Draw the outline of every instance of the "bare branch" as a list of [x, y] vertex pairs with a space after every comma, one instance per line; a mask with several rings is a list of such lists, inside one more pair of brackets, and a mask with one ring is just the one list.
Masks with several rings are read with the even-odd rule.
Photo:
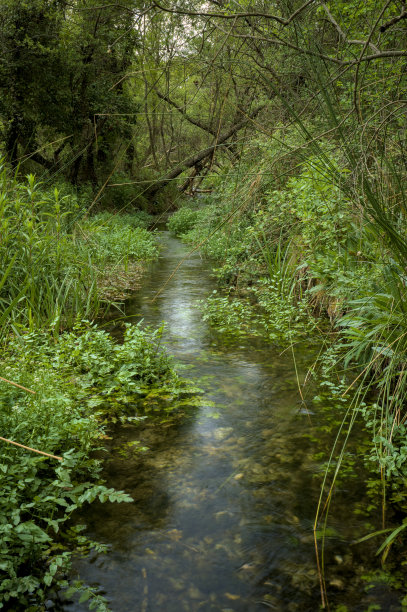
[[[263, 36], [258, 36], [242, 34], [230, 33], [231, 38], [241, 38], [251, 40], [266, 42], [270, 44], [274, 44], [280, 46], [285, 46], [292, 49], [297, 51], [303, 54], [324, 59], [342, 66], [353, 63], [353, 61], [346, 62], [334, 57], [328, 56], [328, 55], [302, 48], [289, 42], [282, 39]], [[226, 32], [218, 25], [214, 26], [225, 34]]]
[[[230, 33], [231, 38], [237, 38], [252, 39], [258, 41], [262, 41], [281, 46], [285, 46], [306, 55], [320, 58], [340, 66], [353, 66], [358, 65], [362, 62], [371, 61], [378, 59], [384, 58], [407, 57], [407, 50], [395, 50], [379, 51], [379, 52], [371, 55], [359, 57], [358, 59], [350, 60], [343, 60], [315, 51], [300, 47], [280, 38], [274, 38], [262, 36], [257, 36], [242, 34]], [[217, 25], [216, 28], [224, 32], [224, 31], [221, 27]]]
[[344, 62], [345, 65], [347, 63], [356, 65], [362, 62], [371, 61], [382, 58], [403, 57], [407, 57], [407, 51], [390, 50], [386, 51], [383, 51], [373, 55], [365, 56], [359, 59], [352, 62]]
[[400, 21], [407, 18], [407, 11], [404, 7], [402, 11], [398, 16], [396, 16], [385, 24], [384, 24], [379, 28], [380, 32], [384, 32], [392, 26], [399, 22]]
[[47, 453], [33, 448], [16, 442], [6, 438], [0, 436], [0, 440], [5, 442], [22, 448], [45, 456], [48, 457], [62, 461], [63, 459], [62, 457]]
[[9, 380], [0, 376], [0, 380], [25, 391], [35, 395], [37, 393], [19, 384]]
[[163, 6], [156, 1], [158, 0], [152, 0], [154, 6], [166, 12], [183, 15], [205, 17], [212, 17], [227, 19], [245, 18], [254, 17], [260, 17], [273, 20], [284, 26], [288, 25], [304, 10], [316, 0], [308, 0], [287, 19], [275, 15], [271, 15], [267, 13], [256, 12], [234, 13], [229, 15], [224, 13], [208, 12], [198, 12], [179, 9], [171, 9]]
[[228, 131], [220, 135], [216, 142], [212, 145], [191, 156], [186, 159], [164, 176], [154, 183], [144, 192], [147, 197], [153, 197], [161, 189], [187, 169], [197, 165], [199, 163], [206, 158], [214, 154], [217, 148], [231, 138], [235, 133], [246, 125], [250, 121], [255, 118], [264, 107], [264, 104], [255, 109], [251, 115], [243, 118], [242, 120], [230, 127]]
[[[344, 41], [344, 42], [348, 44], [352, 44], [365, 45], [365, 41], [353, 39], [353, 40], [348, 39], [346, 35], [334, 18], [326, 4], [322, 3], [324, 9], [330, 22], [333, 24], [339, 35]], [[372, 48], [375, 53], [380, 53], [380, 49], [379, 49], [371, 42], [369, 42], [369, 46]]]
[[161, 93], [158, 89], [154, 87], [154, 90], [158, 97], [165, 101], [175, 108], [179, 112], [184, 116], [187, 121], [205, 131], [216, 137], [217, 133], [209, 126], [202, 124], [199, 120], [195, 119], [188, 114], [185, 109], [179, 106], [168, 96]]

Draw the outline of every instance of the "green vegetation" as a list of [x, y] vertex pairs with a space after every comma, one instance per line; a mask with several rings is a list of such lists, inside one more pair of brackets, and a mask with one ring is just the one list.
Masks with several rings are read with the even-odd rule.
[[31, 174], [21, 183], [16, 177], [11, 177], [4, 163], [0, 173], [0, 220], [2, 235], [0, 246], [0, 293], [2, 324], [1, 335], [7, 334], [11, 327], [14, 331], [44, 325], [52, 326], [56, 330], [72, 325], [77, 317], [95, 317], [109, 306], [103, 287], [107, 270], [114, 268], [115, 273], [141, 261], [156, 258], [158, 251], [153, 235], [143, 227], [149, 222], [146, 214], [115, 216], [105, 214], [85, 217], [87, 202], [64, 186], [47, 191]]
[[[99, 315], [117, 301], [121, 302], [124, 289], [131, 289], [142, 273], [142, 262], [157, 257], [158, 250], [154, 235], [146, 230], [152, 219], [142, 211], [134, 215], [114, 215], [105, 212], [90, 217], [85, 214], [90, 202], [86, 194], [78, 195], [65, 184], [48, 191], [30, 175], [24, 180], [12, 175], [3, 163], [0, 176], [1, 226], [0, 261], [1, 337], [2, 341], [1, 428], [4, 437], [34, 450], [25, 450], [3, 441], [0, 462], [2, 492], [0, 574], [0, 606], [6, 609], [40, 609], [49, 589], [59, 590], [68, 586], [65, 576], [70, 566], [73, 551], [100, 547], [81, 534], [81, 528], [67, 524], [74, 511], [93, 501], [131, 501], [128, 495], [105, 487], [101, 478], [101, 460], [92, 458], [93, 451], [102, 447], [107, 423], [144, 416], [141, 399], [153, 390], [170, 398], [185, 391], [168, 356], [160, 345], [161, 330], [154, 331], [136, 326], [127, 326], [122, 344], [118, 344], [105, 332], [93, 325], [77, 322], [82, 317]], [[91, 598], [91, 608], [105, 609], [104, 599], [78, 581], [73, 587], [84, 599]], [[39, 454], [35, 450], [49, 453], [51, 457]]]
[[193, 228], [197, 221], [198, 217], [198, 211], [195, 210], [186, 206], [184, 206], [178, 210], [175, 214], [171, 215], [168, 224], [168, 228], [173, 234], [177, 236], [181, 236]]
[[91, 220], [84, 223], [82, 228], [86, 235], [86, 239], [90, 244], [89, 248], [91, 257], [96, 263], [103, 265], [106, 261], [110, 261], [124, 265], [133, 260], [149, 260], [154, 259], [157, 255], [157, 247], [154, 242], [152, 234], [147, 231], [144, 227], [137, 227], [138, 217], [132, 218], [132, 215], [117, 216], [95, 215]]
[[[365, 452], [364, 463], [371, 476], [367, 484], [373, 507], [386, 506], [389, 516], [407, 512], [404, 488], [407, 454], [405, 445], [406, 343], [405, 317], [406, 299], [404, 268], [386, 236], [378, 231], [374, 221], [365, 219], [353, 205], [348, 192], [315, 170], [317, 158], [311, 157], [300, 165], [298, 175], [290, 178], [276, 191], [271, 174], [259, 172], [259, 179], [254, 189], [251, 178], [258, 166], [249, 150], [244, 160], [246, 170], [237, 187], [234, 168], [211, 180], [215, 190], [198, 209], [192, 208], [194, 223], [182, 226], [188, 209], [181, 208], [170, 218], [169, 228], [181, 228], [182, 238], [192, 245], [199, 244], [203, 252], [213, 260], [214, 272], [221, 287], [202, 305], [204, 318], [222, 330], [235, 335], [258, 335], [284, 346], [292, 342], [322, 342], [325, 349], [321, 352], [311, 378], [317, 378], [321, 386], [316, 402], [328, 402], [343, 420], [326, 476], [326, 483], [330, 488], [341, 475], [349, 432], [356, 422], [361, 426], [360, 415], [371, 436], [371, 446]], [[373, 535], [378, 539], [378, 553], [382, 555], [388, 571], [397, 571], [397, 559], [404, 558], [398, 545], [405, 526], [404, 520], [398, 528], [383, 528], [383, 533]], [[256, 141], [256, 147], [261, 146], [266, 167], [274, 151], [267, 151], [267, 143]], [[400, 573], [398, 577], [400, 589], [406, 580]], [[331, 156], [332, 166], [337, 170], [338, 162]], [[325, 521], [321, 497], [321, 522]]]
[[[2, 374], [15, 384], [1, 383], [1, 429], [14, 441], [60, 457], [60, 461], [2, 443], [0, 471], [2, 493], [1, 504], [0, 606], [4, 608], [39, 609], [50, 587], [57, 590], [68, 586], [65, 576], [70, 567], [72, 552], [75, 548], [85, 551], [98, 545], [84, 537], [79, 526], [74, 527], [68, 522], [74, 512], [85, 504], [98, 500], [102, 502], [132, 502], [127, 494], [104, 486], [101, 476], [102, 461], [93, 455], [93, 451], [103, 449], [107, 423], [116, 420], [135, 422], [147, 412], [142, 399], [153, 389], [164, 395], [185, 393], [185, 386], [176, 375], [172, 361], [160, 344], [161, 330], [142, 329], [139, 325], [126, 325], [123, 344], [117, 344], [109, 334], [86, 322], [79, 322], [70, 330], [53, 339], [47, 332], [35, 331], [9, 341], [2, 359]], [[92, 595], [93, 608], [104, 609], [103, 598]], [[76, 591], [85, 596], [91, 594], [82, 584], [76, 584]]]
[[[121, 1], [104, 4], [98, 1], [6, 0], [0, 6], [0, 184], [0, 336], [9, 365], [22, 358], [21, 343], [29, 332], [51, 363], [79, 320], [101, 318], [113, 305], [121, 307], [142, 275], [142, 265], [159, 254], [149, 215], [177, 210], [169, 220], [169, 228], [213, 261], [220, 288], [204, 305], [204, 317], [229, 333], [258, 335], [287, 346], [313, 337], [322, 347], [318, 364], [323, 389], [343, 416], [343, 398], [351, 404], [341, 426], [346, 433], [361, 415], [372, 439], [364, 458], [381, 484], [370, 488], [383, 508], [383, 562], [390, 563], [392, 552], [406, 536], [405, 521], [407, 350], [407, 265], [406, 46], [407, 12], [404, 0], [318, 2], [246, 0]], [[92, 327], [89, 336], [111, 353], [110, 394], [96, 390], [97, 401], [112, 416], [123, 395], [158, 382], [135, 377], [117, 344], [110, 347], [108, 337]], [[345, 450], [340, 443], [346, 436], [339, 433], [325, 483], [329, 497], [321, 496], [317, 519], [323, 523]], [[80, 366], [89, 377], [100, 355], [87, 348], [87, 332], [75, 336], [85, 360]], [[135, 332], [135, 349], [138, 373], [152, 358]], [[398, 516], [399, 527], [388, 527], [387, 515]], [[32, 420], [18, 412], [23, 432]], [[32, 441], [59, 450], [50, 439]], [[155, 346], [154, 332], [147, 332], [147, 346]], [[319, 566], [323, 605], [325, 601], [323, 571]], [[121, 372], [124, 387], [116, 381], [115, 367]], [[80, 364], [65, 357], [73, 372]], [[85, 401], [81, 418], [86, 418], [90, 407]], [[55, 429], [68, 427], [62, 417]], [[13, 402], [4, 400], [5, 415]]]

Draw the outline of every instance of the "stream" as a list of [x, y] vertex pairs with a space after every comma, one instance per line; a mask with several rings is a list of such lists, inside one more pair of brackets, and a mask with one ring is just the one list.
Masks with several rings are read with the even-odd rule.
[[[320, 608], [320, 592], [312, 532], [323, 467], [318, 452], [328, 450], [336, 432], [322, 427], [326, 415], [313, 406], [310, 412], [301, 407], [292, 352], [279, 350], [257, 338], [229, 339], [203, 322], [195, 301], [206, 298], [215, 288], [208, 263], [196, 253], [189, 257], [153, 303], [152, 299], [189, 249], [166, 232], [161, 232], [162, 250], [158, 261], [150, 265], [141, 289], [125, 309], [131, 321], [143, 320], [145, 324], [156, 326], [166, 323], [165, 344], [182, 366], [181, 375], [194, 381], [204, 390], [203, 403], [180, 422], [120, 426], [115, 432], [105, 470], [107, 484], [130, 494], [135, 500], [130, 504], [92, 504], [78, 520], [87, 524], [87, 536], [108, 545], [108, 553], [76, 560], [74, 569], [87, 584], [99, 585], [113, 612], [250, 612], [268, 610], [287, 612], [314, 612]], [[356, 475], [337, 487], [329, 517], [326, 544], [326, 582], [332, 610], [364, 611], [377, 602], [387, 611], [401, 610], [397, 598], [385, 587], [375, 583], [367, 591], [355, 577], [364, 571], [378, 544], [356, 547], [350, 543], [380, 525], [371, 525], [362, 514], [352, 512], [355, 502], [364, 507], [362, 484]], [[116, 449], [136, 439], [150, 450], [124, 458]], [[312, 359], [312, 350], [296, 352], [298, 375], [302, 380]], [[87, 610], [87, 603], [69, 602], [63, 609], [72, 612]]]

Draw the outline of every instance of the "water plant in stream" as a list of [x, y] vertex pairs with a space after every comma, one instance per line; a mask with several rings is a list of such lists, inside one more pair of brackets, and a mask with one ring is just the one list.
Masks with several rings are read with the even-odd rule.
[[[83, 505], [98, 500], [102, 502], [132, 502], [130, 495], [105, 486], [101, 476], [102, 462], [100, 458], [107, 432], [106, 424], [119, 419], [134, 422], [134, 418], [146, 414], [139, 399], [154, 391], [156, 397], [166, 397], [166, 411], [171, 409], [168, 396], [183, 399], [193, 392], [177, 374], [173, 361], [161, 344], [162, 329], [155, 330], [135, 325], [126, 325], [123, 343], [119, 344], [106, 332], [91, 323], [78, 321], [72, 330], [55, 337], [46, 331], [35, 331], [10, 338], [3, 348], [0, 389], [1, 412], [0, 417], [1, 432], [13, 441], [50, 454], [46, 456], [2, 442], [0, 450], [0, 483], [2, 488], [0, 529], [2, 546], [0, 552], [0, 608], [8, 609], [41, 610], [45, 599], [57, 591], [69, 587], [66, 577], [74, 550], [102, 549], [99, 545], [87, 539], [79, 526], [73, 527], [69, 521]], [[81, 593], [83, 602], [90, 597], [91, 609], [106, 610], [104, 599], [78, 581], [69, 588]], [[161, 408], [155, 402], [154, 412]]]

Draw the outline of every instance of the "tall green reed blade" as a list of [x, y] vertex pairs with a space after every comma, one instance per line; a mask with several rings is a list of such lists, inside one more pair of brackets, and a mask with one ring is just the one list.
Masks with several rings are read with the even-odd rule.
[[256, 235], [256, 241], [266, 266], [269, 278], [271, 279], [278, 275], [281, 281], [280, 286], [283, 296], [288, 298], [293, 296], [296, 283], [290, 252], [291, 238], [285, 243], [282, 231], [278, 240], [273, 246], [267, 238], [265, 231], [263, 229], [261, 241]]

